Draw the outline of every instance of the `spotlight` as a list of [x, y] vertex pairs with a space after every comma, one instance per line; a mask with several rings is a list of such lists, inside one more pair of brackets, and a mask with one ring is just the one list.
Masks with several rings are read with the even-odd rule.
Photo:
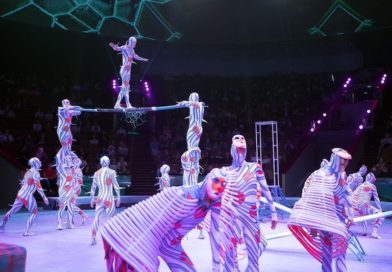
[[344, 88], [348, 87], [347, 86], [347, 82], [345, 85], [344, 83]]
[[316, 130], [313, 128], [311, 128], [310, 131], [313, 132]]
[[317, 120], [317, 124], [321, 124], [321, 120]]
[[328, 115], [325, 113], [323, 113], [322, 116], [325, 117]]
[[145, 95], [149, 98], [151, 97], [151, 93], [150, 91], [151, 89], [148, 81], [145, 81], [143, 82]]
[[369, 110], [368, 108], [366, 112], [368, 113], [366, 114], [368, 114], [372, 113], [371, 112], [370, 108]]
[[361, 125], [360, 124], [358, 128], [361, 130], [363, 130], [363, 128], [364, 128], [362, 124]]
[[116, 79], [113, 79], [112, 82], [112, 86], [113, 90], [116, 90], [117, 88], [117, 83]]

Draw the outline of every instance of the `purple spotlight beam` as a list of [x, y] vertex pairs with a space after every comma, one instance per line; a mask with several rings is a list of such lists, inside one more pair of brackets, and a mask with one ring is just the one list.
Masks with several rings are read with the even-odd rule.
[[148, 81], [144, 81], [143, 83], [144, 85], [144, 89], [146, 96], [150, 98], [151, 97], [150, 86]]

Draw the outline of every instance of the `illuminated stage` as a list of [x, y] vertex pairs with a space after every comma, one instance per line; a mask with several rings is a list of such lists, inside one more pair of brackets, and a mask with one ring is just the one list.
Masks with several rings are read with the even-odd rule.
[[[97, 246], [91, 246], [90, 230], [94, 214], [93, 210], [86, 210], [89, 219], [85, 225], [80, 226], [81, 218], [75, 215], [75, 229], [65, 229], [61, 231], [56, 230], [56, 221], [57, 211], [45, 211], [41, 210], [33, 228], [34, 236], [28, 237], [22, 237], [28, 216], [28, 212], [21, 212], [14, 215], [10, 220], [4, 232], [0, 232], [0, 242], [21, 245], [27, 249], [27, 258], [26, 271], [31, 272], [37, 271], [44, 272], [70, 272], [89, 271], [94, 272], [105, 271], [104, 251], [101, 238], [99, 237]], [[320, 271], [321, 265], [308, 254], [293, 236], [268, 241], [269, 245], [260, 260], [263, 271], [286, 272]], [[361, 226], [355, 226], [351, 229], [356, 233], [367, 254], [364, 262], [359, 262], [350, 251], [347, 255], [347, 265], [348, 271], [354, 271], [358, 272], [365, 271], [390, 272], [391, 266], [392, 252], [390, 246], [392, 242], [392, 219], [386, 219], [380, 229], [380, 234], [384, 239], [376, 240], [369, 237], [360, 236]], [[194, 263], [197, 271], [211, 271], [211, 256], [209, 244], [209, 239], [198, 240], [198, 231], [193, 230], [182, 241], [184, 248]], [[266, 234], [275, 234], [287, 231], [286, 224], [281, 221], [276, 231], [269, 230], [269, 223], [262, 223], [261, 227]], [[241, 272], [245, 270], [246, 259], [240, 261]], [[159, 271], [169, 271], [165, 264], [161, 264]], [[6, 212], [2, 211], [1, 218]]]

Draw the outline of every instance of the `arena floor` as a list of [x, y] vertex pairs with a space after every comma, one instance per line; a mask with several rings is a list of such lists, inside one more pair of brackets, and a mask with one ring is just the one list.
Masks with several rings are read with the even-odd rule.
[[[33, 228], [34, 236], [26, 237], [22, 236], [28, 216], [28, 212], [20, 212], [11, 218], [4, 231], [0, 233], [0, 242], [21, 245], [27, 249], [27, 258], [26, 271], [31, 272], [39, 271], [44, 272], [70, 272], [89, 271], [94, 272], [105, 271], [104, 251], [102, 245], [102, 241], [99, 237], [97, 246], [90, 246], [90, 229], [93, 219], [93, 210], [86, 210], [89, 218], [85, 225], [80, 226], [81, 219], [77, 216], [75, 220], [75, 229], [65, 229], [61, 231], [56, 230], [56, 211], [41, 210]], [[268, 248], [260, 259], [262, 271], [281, 272], [287, 272], [320, 271], [320, 264], [311, 257], [294, 238], [290, 236], [269, 241]], [[368, 236], [364, 237], [359, 234], [360, 227], [355, 225], [352, 229], [354, 233], [358, 233], [358, 237], [367, 254], [364, 262], [359, 262], [350, 251], [347, 255], [347, 263], [348, 271], [354, 271], [358, 272], [365, 271], [390, 272], [392, 268], [392, 219], [387, 219], [381, 227], [380, 234], [384, 239], [376, 240]], [[208, 237], [203, 240], [198, 239], [198, 231], [192, 230], [183, 241], [184, 248], [190, 256], [196, 267], [197, 271], [211, 271], [211, 257]], [[269, 223], [262, 223], [260, 228], [268, 235], [287, 231], [286, 223], [281, 222], [275, 231], [269, 230]], [[247, 259], [240, 260], [241, 271], [245, 270]], [[161, 263], [159, 271], [169, 271], [166, 265]], [[2, 218], [5, 211], [1, 211]]]

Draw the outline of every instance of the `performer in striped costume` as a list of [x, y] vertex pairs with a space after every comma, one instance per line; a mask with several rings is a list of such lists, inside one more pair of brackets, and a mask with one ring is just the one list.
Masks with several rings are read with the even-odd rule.
[[[366, 175], [367, 171], [367, 167], [364, 165], [362, 165], [359, 170], [358, 172], [350, 174], [347, 179], [347, 190], [350, 195], [351, 208], [352, 206], [352, 194], [356, 189], [359, 186], [363, 183], [364, 179], [363, 177]], [[363, 221], [365, 222], [362, 222], [363, 230], [363, 232], [366, 236], [367, 230], [367, 221]], [[355, 212], [359, 217], [359, 213], [354, 211], [352, 212]], [[360, 242], [356, 239], [358, 243]]]
[[195, 271], [195, 267], [181, 245], [182, 238], [205, 218], [208, 209], [220, 207], [220, 199], [227, 183], [222, 176], [219, 169], [213, 169], [202, 182], [192, 186], [171, 187], [127, 209], [106, 222], [101, 231], [104, 243], [107, 271], [139, 271], [154, 272], [159, 270], [159, 256], [165, 261], [171, 271]]
[[[352, 195], [353, 207], [356, 212], [361, 216], [369, 215], [383, 212], [382, 211], [380, 201], [375, 184], [376, 179], [373, 173], [369, 172], [366, 176], [365, 182], [356, 189]], [[385, 218], [379, 218], [375, 220], [371, 236], [376, 239], [382, 239], [378, 234], [378, 230], [384, 219]], [[376, 207], [372, 206], [370, 202], [373, 196]]]
[[159, 191], [162, 191], [170, 187], [170, 178], [169, 174], [170, 168], [167, 164], [165, 164], [160, 167], [161, 178], [160, 176], [158, 183], [159, 185]]
[[[348, 244], [348, 236], [346, 226], [339, 218], [339, 213], [336, 206], [339, 202], [339, 193], [337, 190], [340, 182], [351, 156], [346, 150], [339, 148], [333, 148], [330, 161], [323, 164], [324, 166], [310, 175], [306, 181], [303, 190], [301, 199], [295, 205], [288, 222], [288, 228], [311, 255], [316, 259], [322, 263], [322, 272], [328, 272], [332, 271], [332, 259], [336, 258], [335, 268], [337, 272], [346, 271], [345, 256]], [[348, 224], [350, 225], [352, 221], [349, 213]]]
[[57, 216], [57, 230], [63, 230], [62, 224], [62, 220], [65, 209], [67, 209], [67, 228], [74, 228], [73, 221], [74, 206], [72, 202], [75, 192], [74, 190], [76, 186], [75, 172], [74, 159], [71, 155], [66, 155], [65, 162], [61, 165], [57, 167], [59, 171], [59, 176], [61, 177], [61, 181], [59, 184], [59, 208]]
[[178, 105], [183, 106], [189, 107], [190, 112], [189, 115], [189, 125], [187, 133], [187, 151], [182, 154], [181, 158], [181, 162], [183, 170], [183, 185], [192, 186], [198, 183], [198, 178], [200, 171], [199, 161], [201, 156], [201, 152], [199, 148], [199, 144], [200, 140], [203, 130], [202, 125], [204, 113], [204, 103], [199, 101], [199, 95], [196, 93], [191, 93], [189, 97], [189, 101], [183, 101], [178, 103]]
[[[226, 190], [222, 198], [222, 209], [211, 209], [211, 219], [210, 232], [213, 260], [213, 271], [220, 271], [219, 256], [221, 250], [223, 250], [225, 264], [224, 265], [224, 271], [238, 271], [237, 246], [243, 236], [248, 254], [248, 262], [247, 271], [259, 271], [259, 258], [263, 252], [267, 244], [265, 237], [260, 230], [257, 215], [257, 189], [259, 184], [263, 194], [268, 201], [271, 212], [271, 228], [275, 230], [277, 223], [277, 216], [272, 197], [267, 184], [261, 164], [245, 162], [247, 149], [245, 137], [241, 135], [236, 135], [232, 138], [231, 153], [233, 161], [230, 167], [224, 167], [220, 170], [221, 174], [227, 181], [227, 186], [233, 186], [232, 190]], [[233, 191], [237, 192], [235, 195], [228, 193]], [[219, 248], [222, 243], [223, 249]]]
[[338, 216], [342, 223], [346, 223], [347, 218], [348, 219], [352, 219], [353, 217], [353, 213], [351, 197], [351, 191], [347, 183], [347, 176], [345, 171], [341, 172], [339, 172], [337, 176], [337, 182], [335, 186], [335, 202]]
[[62, 107], [58, 107], [58, 120], [57, 133], [61, 146], [61, 147], [56, 156], [57, 184], [59, 188], [59, 201], [58, 199], [59, 210], [57, 216], [57, 229], [62, 231], [62, 219], [65, 209], [68, 208], [68, 221], [67, 225], [69, 228], [73, 228], [72, 218], [73, 210], [70, 202], [73, 195], [74, 174], [73, 167], [73, 160], [77, 159], [77, 155], [72, 151], [72, 145], [73, 139], [71, 130], [72, 120], [73, 117], [81, 114], [77, 106], [72, 106], [67, 98], [62, 101]]
[[65, 157], [60, 155], [64, 154], [71, 153], [73, 139], [71, 130], [72, 120], [73, 117], [81, 114], [81, 111], [78, 110], [79, 107], [71, 105], [69, 99], [62, 100], [62, 107], [58, 107], [58, 120], [57, 133], [60, 143], [62, 147], [56, 156], [56, 160], [61, 160]]
[[75, 158], [73, 161], [74, 169], [74, 188], [73, 190], [74, 194], [71, 199], [70, 202], [72, 206], [73, 211], [78, 213], [82, 218], [82, 223], [83, 225], [86, 221], [88, 217], [83, 211], [83, 210], [79, 208], [76, 204], [76, 201], [79, 196], [81, 192], [81, 188], [83, 185], [83, 173], [81, 167], [82, 162], [79, 158]]
[[[115, 210], [115, 204], [118, 208], [120, 205], [120, 188], [117, 181], [116, 176], [116, 172], [109, 168], [110, 162], [109, 158], [107, 156], [103, 156], [100, 161], [102, 168], [95, 172], [93, 177], [93, 181], [91, 189], [91, 197], [90, 204], [92, 208], [96, 204], [94, 221], [92, 227], [92, 240], [91, 245], [96, 245], [96, 234], [98, 230], [99, 226], [99, 222], [105, 210], [109, 217], [113, 217]], [[95, 201], [94, 198], [96, 187], [98, 187], [98, 195]], [[113, 189], [115, 190], [117, 197], [116, 204], [114, 201]]]
[[23, 235], [25, 236], [34, 235], [31, 231], [32, 226], [35, 220], [38, 213], [37, 203], [33, 195], [36, 190], [39, 193], [43, 199], [44, 203], [47, 205], [49, 204], [48, 200], [42, 188], [40, 183], [41, 179], [39, 171], [41, 167], [41, 163], [39, 159], [33, 156], [28, 163], [30, 168], [25, 174], [23, 179], [21, 183], [22, 187], [18, 192], [14, 203], [13, 204], [11, 209], [7, 212], [2, 221], [0, 225], [0, 229], [4, 229], [5, 226], [10, 217], [17, 212], [24, 206], [31, 214], [27, 222], [26, 230]]
[[359, 170], [358, 172], [350, 174], [347, 179], [347, 183], [351, 193], [354, 192], [357, 187], [363, 183], [364, 179], [363, 177], [366, 175], [367, 171], [367, 167], [364, 165], [362, 165]]
[[122, 56], [122, 65], [120, 71], [121, 78], [122, 82], [121, 89], [118, 95], [114, 108], [118, 109], [122, 108], [120, 103], [124, 97], [125, 99], [127, 109], [128, 108], [133, 108], [129, 100], [129, 90], [131, 75], [131, 68], [134, 59], [141, 61], [148, 62], [148, 59], [143, 58], [139, 56], [135, 53], [134, 49], [136, 45], [137, 41], [135, 37], [130, 37], [125, 45], [119, 46], [111, 42], [109, 45], [112, 49], [116, 51], [121, 52]]

